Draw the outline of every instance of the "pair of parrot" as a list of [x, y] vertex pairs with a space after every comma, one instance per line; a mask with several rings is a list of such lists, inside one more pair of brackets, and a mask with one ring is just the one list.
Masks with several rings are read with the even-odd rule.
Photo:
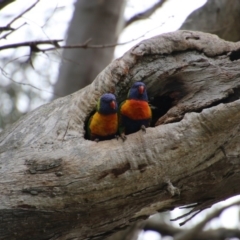
[[149, 127], [152, 116], [151, 108], [149, 106], [148, 102], [148, 98], [145, 84], [142, 82], [135, 82], [128, 92], [127, 100], [122, 103], [119, 108], [116, 99], [115, 95], [108, 93], [102, 95], [98, 101], [95, 114], [91, 117], [88, 123], [88, 138], [94, 141], [103, 140], [107, 140], [115, 137], [119, 131], [120, 137], [124, 140], [122, 141], [126, 140], [126, 134], [133, 133], [141, 129], [144, 131], [146, 127]]

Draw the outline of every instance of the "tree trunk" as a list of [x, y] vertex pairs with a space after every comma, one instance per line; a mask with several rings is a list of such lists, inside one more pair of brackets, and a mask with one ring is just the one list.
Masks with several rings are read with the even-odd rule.
[[229, 41], [240, 41], [240, 0], [208, 0], [206, 4], [203, 7], [196, 10], [192, 13], [190, 15], [186, 20], [180, 29], [189, 30], [194, 30], [206, 32], [218, 35], [219, 37]]
[[[98, 1], [78, 0], [75, 5], [75, 9], [72, 20], [71, 20], [68, 31], [66, 45], [77, 44], [82, 44], [91, 39], [90, 44], [112, 44], [116, 43], [124, 24], [124, 20], [123, 15], [125, 7], [125, 0], [104, 0]], [[84, 87], [92, 82], [99, 72], [110, 63], [113, 57], [114, 48], [84, 49], [79, 48], [79, 49], [63, 49], [62, 59], [57, 82], [54, 91], [57, 96], [64, 96], [72, 93]]]
[[[150, 214], [183, 205], [195, 203], [192, 212], [204, 209], [219, 201], [240, 193], [239, 183], [240, 157], [239, 139], [240, 115], [240, 75], [239, 71], [240, 43], [226, 42], [213, 35], [188, 31], [177, 31], [145, 40], [134, 47], [121, 58], [114, 61], [103, 71], [99, 74], [92, 84], [74, 94], [56, 100], [39, 108], [25, 116], [0, 134], [0, 169], [1, 173], [0, 198], [0, 239], [99, 239], [104, 238], [138, 220], [147, 218]], [[98, 143], [84, 139], [84, 125], [97, 100], [103, 93], [115, 90], [118, 100], [124, 99], [131, 84], [139, 79], [146, 83], [151, 103], [158, 107], [162, 106], [159, 100], [167, 99], [168, 111], [163, 116], [159, 115], [158, 126], [148, 128], [145, 134], [141, 131], [127, 136], [126, 142], [115, 139]]]

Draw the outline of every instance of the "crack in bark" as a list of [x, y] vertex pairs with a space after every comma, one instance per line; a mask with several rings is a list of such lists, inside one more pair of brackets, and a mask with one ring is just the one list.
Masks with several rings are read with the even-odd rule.
[[26, 165], [30, 165], [29, 169], [29, 173], [34, 174], [40, 174], [49, 173], [57, 170], [54, 168], [56, 168], [60, 167], [62, 164], [62, 160], [61, 158], [59, 159], [55, 159], [46, 161], [46, 163], [38, 163], [38, 161], [36, 160], [26, 160], [25, 163]]
[[68, 121], [66, 129], [62, 139], [63, 142], [64, 140], [64, 139], [66, 135], [69, 128], [69, 124], [71, 120], [71, 117]]

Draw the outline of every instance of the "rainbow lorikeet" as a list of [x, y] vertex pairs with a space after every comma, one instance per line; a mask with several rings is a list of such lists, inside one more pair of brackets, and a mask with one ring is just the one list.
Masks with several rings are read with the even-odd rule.
[[118, 128], [118, 114], [117, 116], [118, 106], [116, 101], [116, 97], [112, 94], [110, 93], [106, 93], [101, 96], [97, 104], [96, 111], [93, 116], [89, 119], [88, 126], [88, 138], [91, 140], [96, 140], [94, 141], [103, 140], [107, 140], [113, 138], [117, 132]]
[[127, 99], [121, 105], [119, 111], [119, 132], [122, 139], [125, 140], [126, 138], [125, 134], [128, 134], [133, 133], [141, 129], [145, 131], [145, 128], [150, 126], [150, 123], [152, 115], [151, 109], [149, 106], [148, 102], [148, 98], [145, 84], [141, 82], [135, 82], [131, 88], [130, 88]]

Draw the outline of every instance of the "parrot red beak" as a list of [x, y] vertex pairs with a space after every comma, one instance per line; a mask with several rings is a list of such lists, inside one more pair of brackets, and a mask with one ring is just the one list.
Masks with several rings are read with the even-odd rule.
[[141, 94], [142, 95], [144, 91], [144, 86], [139, 86], [138, 90], [139, 94]]
[[116, 105], [115, 101], [111, 101], [110, 103], [110, 107], [113, 109], [117, 108], [116, 107]]

